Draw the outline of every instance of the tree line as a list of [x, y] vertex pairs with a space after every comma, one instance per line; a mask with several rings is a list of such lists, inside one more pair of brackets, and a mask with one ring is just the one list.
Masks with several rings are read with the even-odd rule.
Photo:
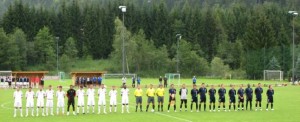
[[[286, 77], [291, 76], [292, 58], [292, 22], [296, 26], [296, 44], [299, 45], [298, 37], [299, 19], [293, 21], [293, 17], [286, 12], [290, 10], [296, 10], [299, 3], [287, 0], [270, 1], [266, 0], [184, 0], [163, 0], [159, 1], [147, 0], [132, 0], [124, 1], [112, 0], [92, 1], [84, 3], [80, 0], [54, 2], [52, 6], [41, 6], [37, 7], [21, 1], [16, 1], [8, 6], [1, 19], [1, 26], [0, 35], [1, 41], [0, 56], [6, 58], [1, 58], [0, 65], [1, 69], [22, 70], [29, 70], [33, 66], [39, 69], [55, 70], [56, 64], [56, 52], [60, 59], [59, 63], [63, 70], [70, 70], [73, 61], [87, 58], [109, 60], [116, 63], [106, 70], [116, 72], [121, 71], [121, 56], [122, 22], [122, 13], [119, 9], [118, 5], [126, 5], [125, 22], [126, 31], [125, 35], [126, 45], [126, 55], [127, 71], [142, 74], [156, 75], [160, 73], [171, 72], [176, 72], [176, 57], [177, 41], [176, 34], [181, 34], [182, 38], [179, 43], [180, 72], [184, 75], [196, 75], [218, 77], [222, 78], [232, 74], [236, 78], [261, 79], [264, 69], [283, 70]], [[296, 64], [300, 64], [300, 60], [296, 59]], [[296, 57], [300, 51], [297, 47]], [[58, 53], [56, 48], [58, 43]], [[296, 65], [299, 70], [300, 65]]]

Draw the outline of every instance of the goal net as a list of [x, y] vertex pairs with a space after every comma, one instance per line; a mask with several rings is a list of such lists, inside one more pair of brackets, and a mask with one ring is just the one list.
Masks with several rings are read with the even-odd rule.
[[64, 81], [65, 77], [65, 72], [59, 72], [59, 81]]
[[277, 81], [282, 81], [283, 79], [283, 71], [279, 70], [264, 70], [264, 81], [270, 80]]
[[[107, 80], [108, 79], [119, 79], [121, 82], [122, 77], [123, 79], [123, 74], [121, 73], [114, 73], [110, 74], [104, 74], [103, 77], [103, 81]], [[130, 74], [124, 74], [124, 75], [126, 78], [127, 83], [129, 80], [131, 82], [132, 77], [138, 78], [137, 77], [137, 75], [132, 73], [128, 73]]]
[[178, 73], [166, 73], [165, 75], [168, 79], [168, 85], [172, 84], [176, 85], [176, 83], [179, 87], [181, 83], [180, 80], [180, 74]]

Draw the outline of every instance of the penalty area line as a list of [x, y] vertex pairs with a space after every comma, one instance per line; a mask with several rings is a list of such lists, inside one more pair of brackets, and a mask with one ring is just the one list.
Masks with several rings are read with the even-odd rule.
[[173, 116], [165, 114], [159, 112], [155, 112], [155, 114], [161, 115], [167, 117], [173, 118], [179, 120], [181, 120], [187, 122], [192, 122], [192, 121], [185, 119]]
[[14, 109], [12, 108], [6, 107], [5, 105], [11, 102], [5, 102], [7, 103], [2, 103], [1, 106], [2, 108], [7, 109]]

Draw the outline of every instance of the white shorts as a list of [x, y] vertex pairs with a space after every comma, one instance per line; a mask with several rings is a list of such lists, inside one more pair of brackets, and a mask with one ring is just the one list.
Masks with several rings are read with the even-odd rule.
[[110, 105], [117, 105], [117, 100], [115, 99], [110, 99]]
[[106, 105], [106, 101], [105, 98], [99, 98], [98, 103], [98, 105]]
[[88, 101], [87, 105], [90, 106], [94, 106], [95, 104], [95, 100], [93, 99], [88, 99]]
[[64, 100], [58, 100], [57, 103], [57, 107], [62, 108], [64, 107]]
[[46, 103], [46, 107], [53, 107], [53, 100], [47, 100]]
[[129, 101], [128, 97], [122, 97], [122, 104], [128, 104], [129, 102]]
[[34, 107], [34, 101], [33, 100], [31, 101], [26, 101], [26, 107]]
[[14, 103], [14, 107], [22, 107], [22, 101], [15, 101]]
[[78, 99], [78, 101], [77, 105], [80, 106], [84, 106], [84, 99]]
[[40, 107], [44, 107], [44, 99], [40, 99], [42, 100], [37, 100], [37, 105], [35, 106]]

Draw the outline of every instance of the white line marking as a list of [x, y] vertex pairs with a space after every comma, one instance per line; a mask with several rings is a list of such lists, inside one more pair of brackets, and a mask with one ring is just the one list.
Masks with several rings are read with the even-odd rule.
[[2, 104], [1, 103], [1, 107], [5, 109], [14, 109], [12, 108], [6, 107], [5, 105], [11, 102], [7, 102]]
[[155, 112], [155, 114], [156, 114], [168, 117], [173, 118], [179, 120], [181, 120], [187, 122], [192, 122], [192, 121], [185, 119], [173, 116], [165, 114], [159, 112]]

